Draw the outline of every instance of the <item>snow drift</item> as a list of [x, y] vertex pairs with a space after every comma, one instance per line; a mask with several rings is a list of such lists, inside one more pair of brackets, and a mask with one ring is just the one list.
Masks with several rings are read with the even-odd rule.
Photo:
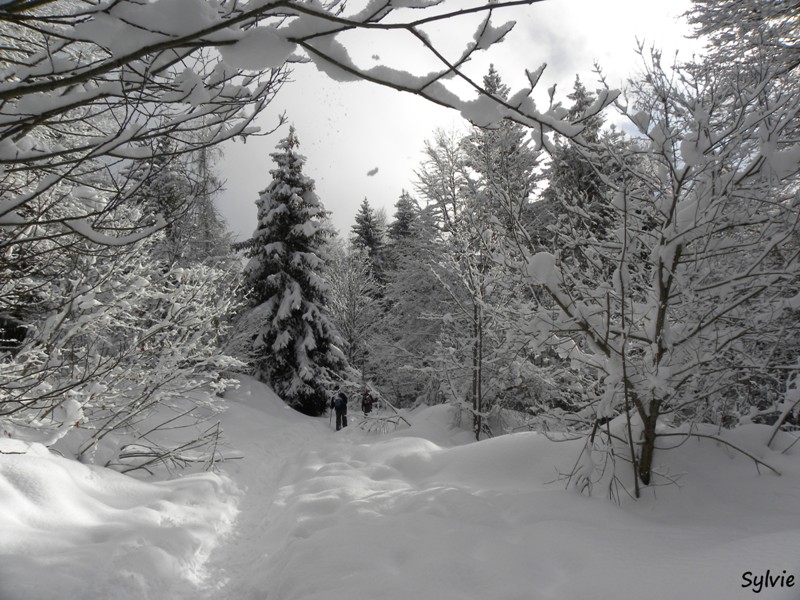
[[591, 498], [566, 489], [558, 476], [574, 464], [581, 442], [555, 443], [536, 433], [514, 434], [474, 443], [454, 423], [450, 407], [423, 408], [406, 415], [413, 427], [383, 437], [358, 429], [358, 415], [351, 411], [352, 426], [336, 434], [325, 417], [307, 418], [286, 407], [270, 390], [248, 378], [230, 398], [222, 425], [243, 458], [225, 463], [223, 472], [152, 483], [55, 457], [41, 446], [3, 440], [0, 468], [0, 599], [9, 600], [56, 598], [81, 600], [122, 599], [290, 600], [380, 598], [609, 600], [698, 598], [724, 600], [753, 597], [753, 576], [783, 574], [783, 584], [761, 589], [759, 598], [795, 600], [800, 596], [800, 468], [797, 455], [767, 451], [762, 439], [769, 429], [755, 425], [732, 433], [733, 439], [782, 472], [782, 477], [759, 473], [750, 459], [707, 440], [691, 440], [660, 456], [660, 469], [673, 475], [677, 483], [651, 489], [644, 499], [613, 504], [600, 492]]

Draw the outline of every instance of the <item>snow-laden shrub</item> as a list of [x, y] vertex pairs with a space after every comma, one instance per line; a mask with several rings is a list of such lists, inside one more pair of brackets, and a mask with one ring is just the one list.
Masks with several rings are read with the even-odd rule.
[[[2, 435], [54, 445], [57, 441], [61, 450], [87, 461], [118, 464], [129, 443], [148, 448], [150, 456], [173, 451], [160, 445], [156, 433], [162, 426], [153, 420], [156, 412], [173, 426], [195, 425], [223, 408], [217, 394], [233, 383], [223, 375], [240, 363], [220, 349], [228, 331], [227, 317], [234, 309], [235, 276], [223, 267], [199, 264], [177, 267], [151, 261], [158, 236], [126, 248], [86, 248], [87, 254], [71, 256], [74, 266], [65, 278], [51, 277], [39, 281], [38, 293], [44, 314], [30, 323], [25, 341], [0, 361], [0, 431]], [[187, 436], [215, 441], [211, 435], [192, 433]]]

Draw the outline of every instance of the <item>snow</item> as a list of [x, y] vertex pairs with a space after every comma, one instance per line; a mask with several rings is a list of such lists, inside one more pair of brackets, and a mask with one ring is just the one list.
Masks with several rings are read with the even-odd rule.
[[552, 282], [555, 265], [555, 256], [547, 252], [539, 252], [530, 257], [527, 266], [527, 274], [534, 282], [542, 284], [547, 284]]
[[261, 70], [267, 68], [280, 68], [295, 49], [295, 44], [289, 42], [277, 32], [276, 27], [258, 27], [245, 32], [242, 38], [232, 45], [222, 45], [218, 47], [221, 55], [227, 64], [238, 69]]
[[110, 246], [123, 246], [128, 245], [145, 238], [166, 226], [166, 222], [162, 215], [157, 215], [157, 222], [153, 225], [136, 233], [128, 235], [124, 235], [115, 237], [95, 230], [89, 222], [85, 219], [73, 219], [67, 220], [63, 223], [76, 233], [95, 243]]
[[[171, 102], [184, 102], [193, 106], [199, 106], [210, 101], [211, 99], [210, 95], [206, 89], [200, 76], [190, 69], [186, 69], [174, 78], [174, 84], [177, 90], [172, 93], [165, 93], [162, 97], [164, 101]], [[127, 150], [126, 148], [126, 154], [130, 155]]]
[[782, 472], [782, 477], [758, 473], [747, 457], [707, 440], [693, 439], [657, 456], [660, 470], [676, 476], [678, 483], [652, 488], [638, 503], [626, 498], [617, 506], [598, 491], [590, 497], [565, 488], [557, 473], [572, 470], [583, 441], [555, 443], [532, 431], [476, 442], [457, 423], [449, 406], [423, 407], [403, 414], [413, 425], [387, 435], [370, 434], [358, 427], [359, 415], [352, 409], [349, 427], [336, 433], [326, 417], [308, 418], [285, 406], [267, 387], [244, 377], [238, 390], [226, 394], [230, 407], [221, 419], [236, 460], [225, 461], [219, 474], [189, 475], [168, 481], [147, 482], [52, 455], [43, 446], [0, 440], [0, 581], [2, 600], [43, 599], [117, 600], [396, 599], [422, 598], [465, 599], [653, 599], [698, 598], [724, 600], [753, 597], [753, 586], [745, 587], [744, 573], [795, 576], [795, 585], [762, 589], [759, 598], [791, 600], [800, 596], [800, 465], [797, 452], [784, 454], [765, 448], [769, 427], [751, 425], [731, 433], [728, 440], [748, 449]]
[[332, 35], [315, 39], [314, 44], [314, 48], [317, 52], [309, 51], [309, 57], [319, 71], [325, 74], [335, 81], [344, 82], [358, 81], [362, 78], [354, 74], [341, 67], [354, 68], [352, 60], [345, 46]]
[[229, 479], [209, 474], [189, 476], [169, 482], [145, 483], [103, 468], [88, 466], [53, 455], [43, 446], [3, 439], [0, 444], [0, 496], [3, 505], [0, 509], [0, 595], [4, 600], [56, 598], [68, 599], [117, 598], [121, 600], [137, 598], [182, 598], [185, 589], [205, 584], [202, 567], [210, 551], [234, 520], [236, 495]]
[[[92, 12], [92, 18], [74, 26], [73, 33], [76, 39], [83, 39], [97, 44], [105, 48], [114, 56], [121, 56], [135, 52], [145, 45], [154, 44], [201, 31], [214, 25], [219, 20], [214, 5], [203, 0], [157, 0], [152, 3], [134, 3], [128, 2], [114, 3], [105, 11]], [[158, 22], [153, 24], [153, 15], [158, 15]]]
[[406, 7], [409, 8], [424, 8], [434, 6], [440, 4], [443, 0], [390, 0], [391, 6], [398, 8]]
[[478, 32], [475, 36], [475, 42], [478, 49], [485, 50], [502, 40], [513, 28], [517, 23], [514, 21], [510, 21], [503, 24], [498, 27], [494, 27], [487, 21], [484, 28], [478, 30]]
[[800, 144], [796, 144], [788, 148], [781, 150], [777, 150], [770, 145], [765, 144], [763, 153], [771, 170], [777, 178], [782, 179], [787, 178], [797, 173], [800, 165]]

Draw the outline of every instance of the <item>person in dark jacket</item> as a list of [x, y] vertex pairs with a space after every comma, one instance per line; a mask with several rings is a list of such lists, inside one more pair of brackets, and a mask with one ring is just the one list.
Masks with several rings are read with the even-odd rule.
[[340, 390], [331, 400], [331, 409], [335, 410], [336, 418], [336, 430], [339, 431], [343, 427], [347, 427], [347, 402], [348, 400], [346, 394]]
[[362, 410], [365, 416], [368, 416], [372, 412], [374, 400], [368, 388], [365, 388], [362, 396], [362, 400], [361, 404]]

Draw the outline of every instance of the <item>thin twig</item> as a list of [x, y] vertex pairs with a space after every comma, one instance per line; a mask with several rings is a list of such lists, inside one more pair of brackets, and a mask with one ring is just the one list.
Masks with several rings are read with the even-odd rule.
[[782, 476], [778, 470], [746, 451], [732, 443], [718, 437], [712, 435], [690, 432], [688, 433], [657, 433], [655, 437], [695, 437], [705, 439], [709, 439], [723, 444], [743, 454], [755, 462], [757, 466], [762, 465], [770, 470], [778, 476]]

